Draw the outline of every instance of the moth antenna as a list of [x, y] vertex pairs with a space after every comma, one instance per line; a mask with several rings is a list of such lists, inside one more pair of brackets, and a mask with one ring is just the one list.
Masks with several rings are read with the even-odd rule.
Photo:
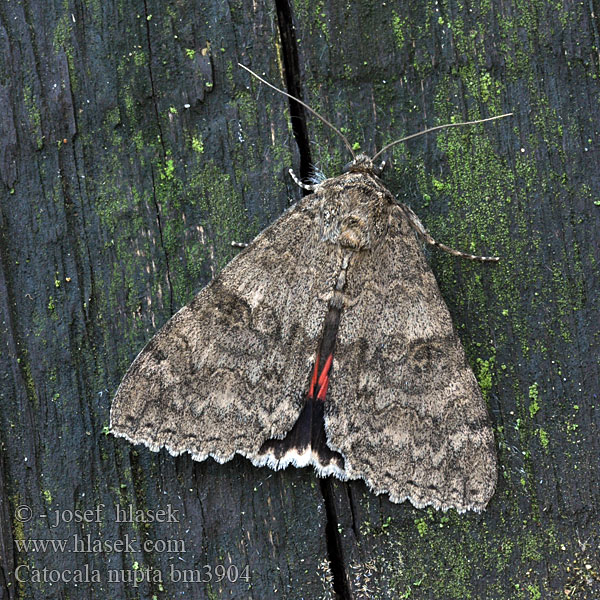
[[247, 67], [238, 62], [238, 66], [239, 66], [249, 72], [253, 76], [266, 85], [281, 94], [289, 98], [294, 100], [307, 109], [340, 136], [354, 160], [356, 157], [351, 145], [345, 136], [331, 123], [323, 117], [308, 105], [299, 99], [278, 88], [264, 79]]
[[457, 257], [484, 262], [498, 262], [500, 257], [490, 257], [474, 255], [456, 250], [436, 241], [429, 233], [411, 208], [404, 204], [400, 203], [398, 206], [405, 214], [411, 226], [424, 241], [429, 245], [437, 247], [446, 252]]
[[249, 244], [244, 242], [241, 242], [231, 241], [231, 246], [235, 248], [244, 248], [248, 247]]
[[446, 128], [455, 127], [478, 124], [507, 117], [513, 115], [513, 112], [505, 114], [474, 121], [455, 123], [450, 123], [429, 128], [424, 130], [397, 140], [386, 145], [372, 157], [373, 161], [380, 155], [388, 149], [393, 146], [419, 136], [438, 130]]
[[314, 191], [317, 187], [317, 185], [308, 184], [304, 184], [296, 175], [292, 169], [290, 168], [288, 171], [290, 175], [296, 184], [301, 188], [308, 191]]

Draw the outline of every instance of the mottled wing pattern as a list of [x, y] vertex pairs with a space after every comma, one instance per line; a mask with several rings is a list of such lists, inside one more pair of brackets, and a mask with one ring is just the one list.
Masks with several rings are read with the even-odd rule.
[[313, 195], [304, 199], [264, 231], [186, 306], [181, 309], [146, 346], [131, 366], [117, 392], [111, 411], [111, 428], [114, 433], [136, 443], [143, 443], [155, 450], [165, 446], [173, 455], [189, 451], [197, 461], [210, 455], [221, 462], [228, 460], [237, 452], [251, 458], [268, 438], [281, 437], [291, 429], [301, 410], [314, 355], [327, 307], [327, 299], [339, 271], [340, 253], [313, 239], [319, 233], [317, 197]]
[[356, 253], [349, 267], [345, 292], [348, 299], [341, 318], [325, 421], [329, 444], [344, 455], [348, 478], [363, 478], [375, 493], [389, 493], [391, 501], [400, 502], [407, 498], [417, 507], [431, 504], [435, 507], [482, 510], [494, 492], [496, 480], [496, 462], [494, 442], [485, 404], [433, 275], [405, 218], [399, 210], [392, 213], [387, 234], [374, 250]]

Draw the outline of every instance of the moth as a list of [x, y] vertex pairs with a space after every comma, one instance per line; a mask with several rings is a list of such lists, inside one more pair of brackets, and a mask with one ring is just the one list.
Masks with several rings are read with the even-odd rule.
[[417, 507], [482, 511], [493, 494], [497, 476], [495, 444], [486, 406], [432, 272], [425, 259], [418, 238], [462, 258], [493, 262], [496, 258], [471, 255], [447, 248], [433, 239], [410, 208], [398, 202], [380, 180], [380, 168], [365, 154], [355, 157], [343, 174], [312, 185], [298, 184], [312, 191], [261, 233], [153, 337], [131, 365], [118, 389], [111, 408], [111, 432], [155, 451], [165, 447], [173, 456], [186, 452], [199, 462], [211, 457], [223, 464], [239, 453], [256, 465], [279, 469], [312, 465], [319, 476], [332, 475], [342, 480], [363, 479], [374, 494], [387, 494], [393, 503], [408, 500]]

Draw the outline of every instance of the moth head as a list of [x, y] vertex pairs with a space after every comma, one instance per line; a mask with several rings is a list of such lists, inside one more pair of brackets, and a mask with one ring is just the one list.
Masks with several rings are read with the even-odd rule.
[[361, 153], [355, 157], [352, 161], [345, 165], [343, 172], [348, 173], [356, 172], [359, 173], [366, 173], [372, 175], [379, 176], [383, 169], [385, 162], [383, 162], [379, 165], [375, 165], [372, 159], [368, 156]]

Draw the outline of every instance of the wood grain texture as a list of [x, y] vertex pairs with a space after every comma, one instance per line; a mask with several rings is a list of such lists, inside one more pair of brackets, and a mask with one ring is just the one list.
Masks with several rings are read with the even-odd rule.
[[[412, 206], [436, 239], [460, 249], [498, 254], [502, 260], [493, 270], [432, 252], [426, 254], [487, 403], [498, 444], [500, 475], [497, 492], [483, 515], [438, 514], [373, 496], [363, 482], [333, 483], [333, 500], [327, 505], [311, 471], [255, 469], [242, 457], [223, 465], [151, 453], [106, 435], [111, 397], [140, 347], [232, 258], [231, 240], [249, 240], [284, 211], [298, 192], [285, 173], [301, 159], [290, 136], [286, 101], [267, 92], [234, 66], [240, 61], [282, 86], [276, 6], [263, 2], [70, 2], [0, 2], [0, 440], [3, 484], [0, 494], [0, 598], [149, 599], [167, 597], [321, 598], [334, 595], [330, 555], [344, 576], [346, 598], [479, 598], [598, 598], [598, 509], [600, 505], [598, 411], [599, 234], [600, 154], [594, 132], [598, 130], [598, 25], [595, 4], [496, 2], [465, 5], [452, 2], [316, 3], [297, 0], [291, 4], [304, 98], [366, 151], [427, 126], [515, 111], [513, 121], [421, 138], [395, 150], [384, 182], [398, 199]], [[130, 569], [135, 562], [168, 573], [170, 563], [251, 566], [251, 587], [236, 582], [141, 584], [84, 584], [16, 582], [15, 567]], [[186, 540], [186, 554], [151, 552], [85, 554], [18, 550], [17, 539], [70, 539], [76, 532], [104, 539]], [[338, 140], [315, 120], [308, 122], [312, 163], [331, 176], [350, 159]], [[148, 510], [171, 505], [181, 516], [180, 523], [116, 524], [113, 510], [117, 502]], [[100, 502], [107, 506], [101, 523], [63, 523], [51, 530], [45, 517], [55, 510], [91, 509]], [[34, 518], [22, 524], [14, 516], [20, 504], [32, 506]]]

